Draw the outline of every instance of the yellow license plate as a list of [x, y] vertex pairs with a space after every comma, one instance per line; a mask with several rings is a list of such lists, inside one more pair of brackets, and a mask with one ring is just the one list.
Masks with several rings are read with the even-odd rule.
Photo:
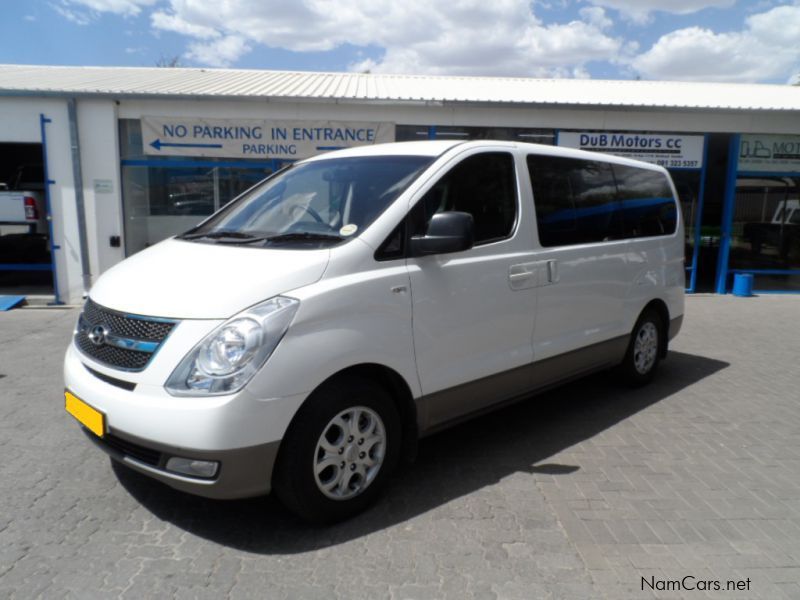
[[65, 410], [92, 432], [99, 437], [103, 437], [105, 432], [105, 419], [104, 414], [95, 409], [68, 391], [65, 391]]

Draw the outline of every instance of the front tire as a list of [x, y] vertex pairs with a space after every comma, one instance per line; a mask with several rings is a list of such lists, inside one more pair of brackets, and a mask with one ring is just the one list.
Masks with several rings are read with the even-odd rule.
[[399, 458], [402, 434], [398, 412], [390, 395], [383, 387], [371, 380], [351, 377], [343, 377], [326, 383], [311, 395], [296, 416], [281, 445], [274, 484], [278, 497], [287, 508], [305, 520], [316, 523], [330, 523], [343, 520], [362, 511], [377, 498]]
[[654, 309], [649, 308], [642, 313], [634, 326], [626, 353], [621, 366], [622, 375], [628, 383], [637, 387], [649, 383], [655, 375], [661, 356], [661, 349], [665, 333], [664, 325], [660, 316]]

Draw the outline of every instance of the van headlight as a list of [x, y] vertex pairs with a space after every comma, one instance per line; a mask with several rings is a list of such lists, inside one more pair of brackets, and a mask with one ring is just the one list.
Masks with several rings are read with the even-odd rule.
[[169, 393], [180, 396], [220, 395], [233, 393], [241, 389], [263, 365], [279, 343], [289, 326], [299, 305], [299, 300], [278, 296], [252, 307], [228, 320], [198, 343], [173, 372], [166, 383], [166, 388]]

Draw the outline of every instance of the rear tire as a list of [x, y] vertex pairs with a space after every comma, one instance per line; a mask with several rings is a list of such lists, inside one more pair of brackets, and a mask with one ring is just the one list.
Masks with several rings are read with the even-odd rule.
[[399, 459], [402, 433], [398, 412], [390, 395], [383, 387], [371, 380], [352, 377], [342, 377], [328, 382], [313, 393], [299, 411], [282, 442], [274, 480], [274, 491], [285, 506], [304, 520], [314, 523], [332, 523], [346, 519], [362, 511], [376, 500]]
[[660, 316], [656, 310], [649, 308], [642, 312], [633, 329], [627, 350], [621, 366], [621, 371], [626, 382], [635, 387], [647, 384], [654, 378], [661, 356], [661, 350], [664, 339], [665, 331], [664, 325]]

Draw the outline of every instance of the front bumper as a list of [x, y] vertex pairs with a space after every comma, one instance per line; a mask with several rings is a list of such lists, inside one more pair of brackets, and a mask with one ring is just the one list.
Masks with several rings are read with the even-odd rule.
[[[83, 427], [84, 434], [99, 448], [115, 460], [137, 471], [160, 481], [176, 489], [196, 495], [216, 499], [235, 499], [268, 494], [271, 490], [271, 477], [280, 442], [272, 442], [251, 447], [216, 451], [202, 451], [173, 447], [139, 439], [119, 431], [111, 432], [101, 439]], [[175, 456], [200, 460], [217, 461], [220, 465], [214, 478], [198, 478], [167, 471], [165, 467], [168, 459]]]
[[[160, 385], [153, 384], [152, 364], [140, 373], [126, 373], [110, 369], [79, 353], [71, 344], [65, 357], [64, 374], [66, 387], [73, 394], [105, 416], [105, 438], [88, 433], [92, 441], [114, 459], [138, 471], [183, 491], [211, 498], [244, 498], [270, 492], [272, 471], [280, 443], [292, 418], [307, 394], [265, 399], [258, 397], [246, 389], [229, 396], [201, 397], [173, 397]], [[217, 474], [207, 479], [166, 471], [166, 461], [172, 457], [220, 462]], [[121, 379], [135, 383], [134, 389], [125, 389], [119, 385]], [[118, 380], [116, 385], [108, 381], [114, 378]]]

